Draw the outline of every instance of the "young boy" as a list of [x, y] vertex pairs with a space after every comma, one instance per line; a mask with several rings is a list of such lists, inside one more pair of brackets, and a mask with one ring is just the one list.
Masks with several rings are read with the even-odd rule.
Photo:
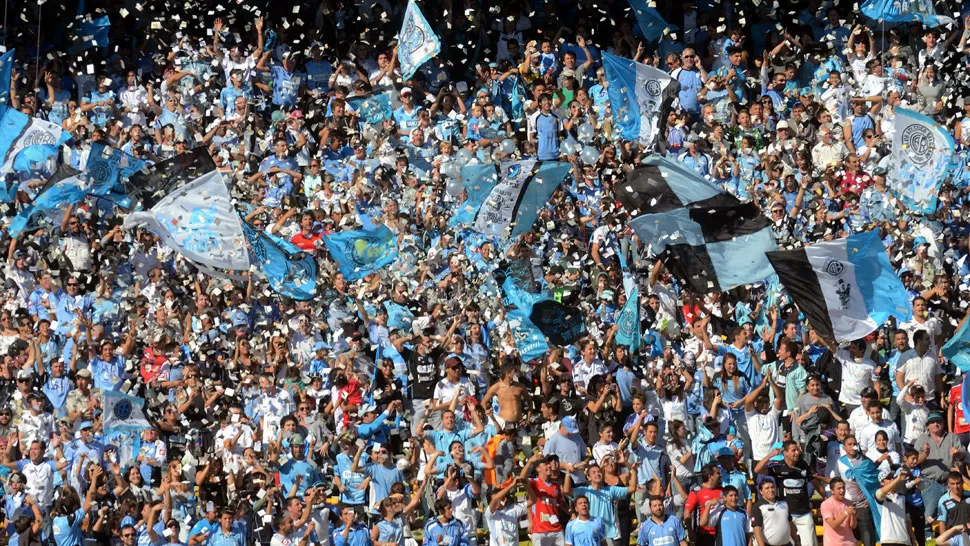
[[914, 449], [910, 447], [905, 450], [903, 458], [903, 466], [897, 470], [897, 476], [906, 469], [911, 477], [905, 482], [906, 496], [905, 502], [907, 515], [912, 523], [915, 536], [919, 546], [925, 546], [925, 528], [926, 524], [924, 504], [920, 488], [922, 480], [919, 462], [919, 453]]

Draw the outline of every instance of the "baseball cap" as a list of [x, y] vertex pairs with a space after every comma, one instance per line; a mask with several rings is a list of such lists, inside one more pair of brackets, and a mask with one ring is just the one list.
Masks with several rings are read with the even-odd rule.
[[91, 421], [85, 421], [80, 424], [78, 430], [82, 430], [95, 427]]
[[571, 434], [575, 434], [579, 432], [579, 427], [575, 417], [571, 416], [565, 416], [561, 421], [562, 426], [566, 429], [567, 432]]
[[408, 95], [412, 94], [412, 89], [409, 87], [403, 87], [400, 92], [400, 95], [403, 95], [408, 94]]
[[724, 446], [719, 448], [716, 454], [717, 457], [730, 457], [734, 458], [735, 454], [729, 447]]
[[92, 374], [90, 370], [86, 369], [83, 369], [76, 372], [76, 376], [79, 377], [83, 378], [90, 379], [92, 378]]
[[944, 421], [944, 417], [942, 413], [938, 411], [930, 412], [926, 422], [929, 423], [936, 422], [940, 421], [940, 422]]
[[297, 109], [288, 114], [291, 119], [303, 119], [304, 115], [302, 111], [303, 110]]
[[294, 433], [290, 438], [289, 442], [291, 446], [301, 446], [305, 444], [305, 440], [303, 436], [298, 433]]
[[789, 125], [787, 121], [783, 120], [780, 121], [776, 123], [776, 130], [787, 129], [789, 128]]

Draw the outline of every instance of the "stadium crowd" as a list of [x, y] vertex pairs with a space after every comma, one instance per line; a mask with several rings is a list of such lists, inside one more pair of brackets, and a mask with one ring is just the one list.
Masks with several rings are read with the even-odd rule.
[[[441, 52], [406, 80], [401, 74], [396, 38], [407, 4], [396, 0], [299, 2], [266, 7], [243, 1], [174, 3], [90, 2], [85, 15], [109, 16], [108, 43], [85, 48], [72, 41], [73, 6], [13, 4], [3, 44], [16, 49], [8, 106], [62, 126], [72, 137], [44, 168], [0, 173], [13, 194], [0, 206], [4, 255], [0, 312], [0, 476], [3, 485], [2, 532], [8, 545], [377, 546], [572, 545], [827, 546], [970, 545], [970, 428], [962, 409], [962, 371], [940, 352], [968, 314], [969, 178], [956, 168], [941, 185], [935, 212], [917, 215], [897, 197], [889, 163], [897, 107], [927, 115], [950, 131], [960, 155], [970, 142], [970, 21], [961, 2], [936, 2], [944, 24], [874, 22], [839, 2], [658, 2], [667, 29], [649, 38], [626, 2], [448, 0], [420, 5], [442, 43]], [[654, 153], [667, 157], [763, 212], [781, 248], [796, 248], [876, 229], [913, 303], [912, 322], [887, 321], [866, 337], [841, 345], [819, 335], [784, 291], [752, 284], [721, 292], [697, 293], [634, 234], [615, 192], [634, 168]], [[154, 164], [202, 147], [212, 156], [247, 222], [312, 254], [319, 267], [315, 297], [303, 302], [280, 295], [257, 273], [228, 279], [203, 272], [146, 229], [123, 230], [127, 210], [94, 195], [9, 237], [9, 224], [36, 197], [57, 164], [84, 170], [96, 142]], [[570, 162], [572, 169], [526, 233], [510, 239], [486, 238], [450, 221], [468, 194], [460, 183], [462, 166], [529, 160]], [[636, 60], [668, 72], [675, 84], [651, 147], [618, 137], [602, 53]], [[489, 288], [498, 269], [513, 270], [521, 285], [581, 311], [586, 336], [528, 360], [520, 355], [521, 336], [501, 296]], [[391, 230], [400, 252], [392, 264], [349, 281], [323, 243], [330, 234], [360, 229], [370, 221]], [[618, 318], [627, 301], [624, 272], [639, 286], [640, 347], [617, 343]], [[120, 418], [144, 415], [140, 430], [107, 429], [108, 410]], [[117, 391], [144, 402], [142, 407], [108, 406]], [[364, 107], [361, 97], [384, 97], [391, 113]]]

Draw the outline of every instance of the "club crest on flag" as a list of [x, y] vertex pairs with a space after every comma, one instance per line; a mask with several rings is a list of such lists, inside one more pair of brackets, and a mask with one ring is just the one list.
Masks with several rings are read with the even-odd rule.
[[113, 409], [113, 413], [116, 418], [120, 420], [124, 420], [129, 418], [131, 416], [133, 409], [131, 402], [127, 399], [120, 399], [116, 404]]
[[834, 259], [830, 259], [826, 264], [823, 270], [828, 274], [834, 277], [839, 277], [843, 273], [845, 268], [843, 264], [839, 261]]
[[918, 124], [912, 124], [903, 129], [902, 140], [906, 156], [909, 161], [918, 166], [923, 166], [929, 163], [933, 159], [934, 143], [934, 138], [932, 132], [925, 126]]
[[414, 20], [408, 20], [402, 32], [402, 42], [408, 55], [415, 54], [424, 43], [426, 38], [422, 28], [416, 24]]

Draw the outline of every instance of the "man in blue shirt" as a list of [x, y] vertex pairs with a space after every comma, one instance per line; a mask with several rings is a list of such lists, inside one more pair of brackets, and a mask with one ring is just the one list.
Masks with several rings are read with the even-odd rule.
[[400, 98], [402, 106], [393, 111], [393, 119], [398, 125], [398, 132], [403, 142], [409, 143], [411, 131], [418, 127], [419, 123], [418, 113], [422, 108], [414, 103], [412, 91], [410, 87], [404, 87], [400, 93]]
[[262, 177], [269, 187], [263, 204], [270, 206], [279, 206], [283, 196], [292, 193], [294, 178], [300, 175], [298, 166], [295, 160], [289, 157], [286, 139], [281, 137], [274, 142], [274, 155], [265, 158], [261, 163], [257, 174], [250, 177], [250, 183]]
[[530, 136], [530, 140], [537, 142], [537, 155], [539, 160], [555, 160], [559, 158], [560, 133], [562, 126], [561, 121], [557, 115], [552, 112], [552, 96], [548, 93], [542, 95], [539, 100], [540, 111], [535, 114]]
[[386, 421], [401, 410], [403, 403], [399, 400], [395, 400], [390, 403], [385, 411], [377, 415], [376, 408], [372, 405], [367, 405], [360, 409], [362, 422], [357, 428], [357, 433], [358, 437], [367, 441], [373, 441], [383, 444], [387, 442], [387, 434], [391, 432], [391, 426]]
[[[94, 357], [91, 361], [89, 367], [93, 376], [95, 388], [116, 391], [120, 389], [124, 380], [127, 376], [123, 356], [114, 354], [114, 344], [106, 339], [99, 348], [99, 355]], [[122, 350], [124, 356], [129, 356], [134, 345], [134, 334], [136, 330], [132, 329]]]
[[576, 512], [576, 517], [569, 521], [565, 529], [565, 546], [601, 546], [606, 541], [605, 527], [602, 520], [597, 517], [590, 517], [590, 502], [584, 495], [576, 498], [574, 507]]
[[[573, 488], [571, 474], [567, 472], [562, 493], [566, 495], [575, 496], [577, 508], [582, 498], [586, 503], [588, 511], [593, 519], [601, 521], [604, 537], [611, 540], [619, 540], [620, 534], [616, 514], [615, 502], [628, 499], [630, 494], [636, 491], [638, 483], [636, 467], [631, 468], [630, 485], [626, 487], [620, 486], [611, 486], [605, 483], [602, 469], [596, 464], [591, 464], [586, 472], [590, 485]], [[567, 524], [567, 534], [569, 528]]]
[[216, 533], [220, 526], [219, 517], [219, 513], [214, 503], [210, 501], [205, 505], [205, 518], [197, 522], [190, 531], [188, 541], [188, 546], [197, 546], [204, 544], [207, 546], [211, 546], [210, 540]]
[[220, 94], [220, 105], [224, 112], [225, 117], [236, 116], [236, 97], [243, 97], [248, 100], [252, 96], [251, 89], [245, 89], [242, 87], [243, 77], [243, 71], [239, 69], [235, 69], [230, 72], [230, 85], [224, 88]]
[[733, 89], [741, 104], [747, 104], [747, 99], [744, 93], [744, 89], [746, 84], [746, 78], [742, 55], [744, 51], [739, 47], [729, 47], [727, 51], [729, 63], [718, 69], [716, 75], [724, 79], [725, 83]]
[[[423, 546], [470, 546], [465, 536], [465, 525], [454, 517], [454, 508], [451, 501], [447, 498], [439, 498], [434, 505], [436, 516], [425, 524]], [[345, 546], [335, 540], [333, 546]]]
[[744, 376], [750, 384], [755, 385], [760, 383], [762, 377], [753, 364], [753, 351], [748, 343], [750, 332], [742, 327], [735, 327], [729, 333], [729, 337], [733, 342], [729, 345], [714, 345], [706, 331], [706, 323], [704, 328], [699, 330], [703, 336], [703, 341], [707, 349], [715, 352], [720, 356], [730, 353], [736, 357], [738, 372]]
[[102, 127], [106, 125], [109, 119], [116, 114], [116, 96], [115, 92], [110, 90], [108, 77], [104, 74], [100, 74], [97, 78], [96, 89], [91, 91], [90, 95], [82, 100], [80, 108], [81, 112], [88, 113], [89, 118], [95, 126]]
[[323, 45], [315, 41], [311, 46], [310, 54], [312, 59], [306, 63], [305, 68], [307, 75], [306, 87], [308, 91], [315, 93], [326, 93], [330, 90], [329, 83], [329, 79], [334, 70], [332, 64], [323, 58]]
[[702, 67], [697, 64], [697, 56], [694, 49], [686, 48], [682, 54], [682, 66], [672, 71], [670, 75], [680, 83], [679, 102], [682, 109], [696, 119], [701, 112], [698, 95], [704, 85], [707, 75]]
[[683, 546], [687, 546], [686, 535], [684, 527], [676, 516], [666, 514], [663, 497], [658, 496], [650, 497], [649, 506], [651, 516], [641, 526], [637, 540], [638, 546]]
[[296, 57], [291, 53], [285, 54], [281, 65], [277, 64], [270, 67], [264, 66], [269, 58], [269, 51], [260, 60], [256, 67], [257, 70], [272, 73], [273, 95], [272, 101], [275, 106], [290, 108], [296, 105], [304, 76], [296, 71]]
[[[370, 530], [366, 526], [356, 523], [356, 513], [353, 506], [344, 506], [341, 507], [340, 518], [342, 525], [333, 530], [332, 541], [332, 546], [373, 546]], [[425, 536], [425, 544], [427, 544], [428, 535], [426, 531]], [[450, 501], [445, 500], [448, 504], [450, 507]]]
[[[728, 486], [723, 489], [723, 510], [718, 513], [717, 509], [711, 510], [701, 510], [700, 525], [705, 526], [709, 525], [718, 529], [718, 546], [746, 546], [750, 544], [751, 522], [747, 512], [740, 508], [738, 489], [732, 486]], [[715, 516], [710, 516], [711, 512], [715, 512]]]
[[[302, 498], [309, 484], [319, 481], [319, 474], [315, 465], [306, 461], [305, 440], [301, 434], [297, 433], [291, 436], [289, 440], [292, 458], [280, 467], [280, 482], [283, 490], [288, 493], [296, 484], [297, 490], [295, 495]], [[298, 482], [297, 477], [302, 478]]]

